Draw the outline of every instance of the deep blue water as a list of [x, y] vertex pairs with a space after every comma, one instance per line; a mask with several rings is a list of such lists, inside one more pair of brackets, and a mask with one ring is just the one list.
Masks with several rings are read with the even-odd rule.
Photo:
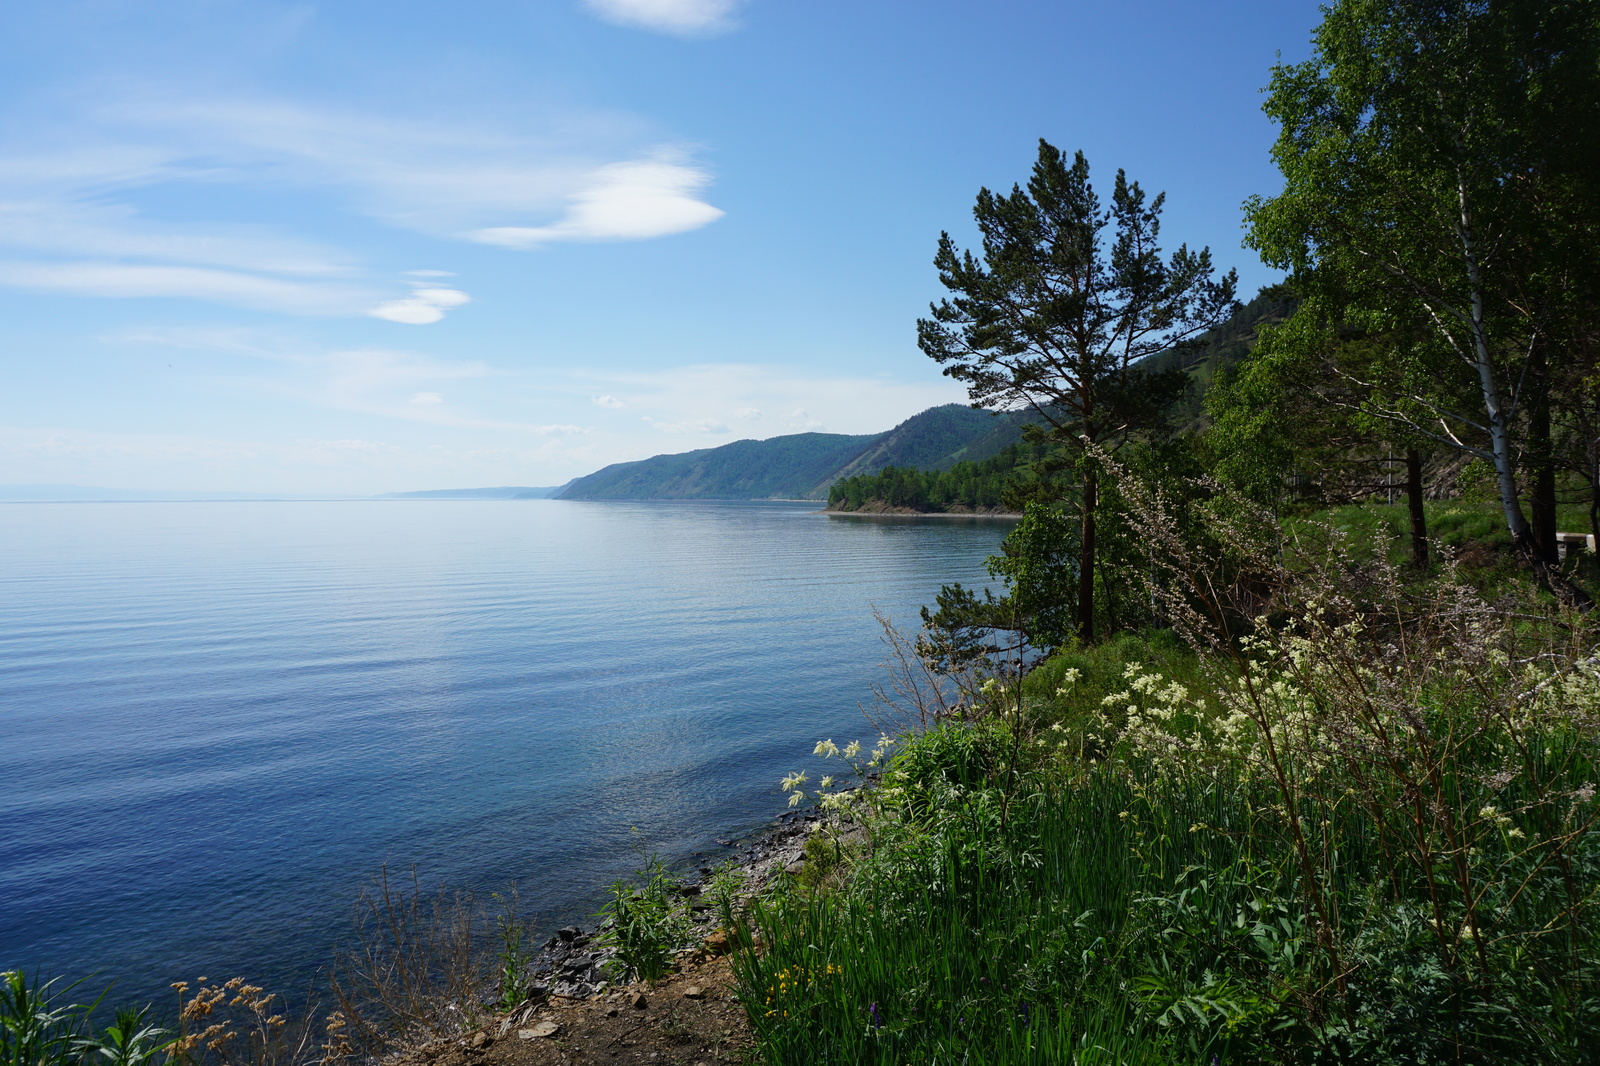
[[675, 863], [763, 823], [783, 808], [777, 778], [807, 763], [814, 741], [868, 736], [859, 707], [883, 653], [871, 603], [908, 622], [944, 581], [984, 584], [983, 561], [1010, 527], [988, 521], [878, 521], [814, 515], [814, 505], [523, 501], [0, 504], [0, 967], [119, 978], [117, 1000], [163, 997], [169, 980], [237, 974], [281, 991], [302, 988], [348, 929], [354, 897], [379, 869], [417, 867], [426, 882], [487, 892], [517, 884], [524, 904], [550, 925], [592, 913], [603, 885], [635, 868], [640, 843]]

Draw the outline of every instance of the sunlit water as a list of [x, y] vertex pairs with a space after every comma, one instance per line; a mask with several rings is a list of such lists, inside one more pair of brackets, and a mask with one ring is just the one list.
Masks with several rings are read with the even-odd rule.
[[806, 762], [816, 739], [867, 736], [860, 709], [882, 654], [872, 603], [907, 621], [944, 581], [985, 582], [982, 564], [1009, 527], [990, 521], [875, 521], [814, 515], [814, 504], [446, 502], [0, 504], [0, 967], [119, 978], [117, 999], [153, 999], [175, 978], [240, 974], [273, 988], [303, 987], [349, 928], [351, 901], [382, 865], [418, 869], [426, 882], [492, 892], [516, 882], [525, 905], [550, 925], [593, 912], [602, 886], [636, 866], [639, 845], [678, 864], [768, 820], [783, 806], [776, 779]]

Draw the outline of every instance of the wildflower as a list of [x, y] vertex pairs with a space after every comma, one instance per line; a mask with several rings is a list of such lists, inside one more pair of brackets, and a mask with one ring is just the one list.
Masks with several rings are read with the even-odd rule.
[[831, 788], [834, 780], [832, 775], [826, 775], [820, 781], [820, 788]]
[[860, 754], [861, 748], [861, 743], [853, 741], [843, 750], [843, 756], [847, 759], [854, 759]]
[[831, 757], [839, 754], [840, 749], [836, 745], [830, 738], [819, 743], [815, 746], [813, 754], [824, 757]]

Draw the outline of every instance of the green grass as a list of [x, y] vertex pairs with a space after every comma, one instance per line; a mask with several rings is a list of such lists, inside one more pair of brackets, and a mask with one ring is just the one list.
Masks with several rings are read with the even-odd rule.
[[[750, 918], [764, 950], [736, 958], [741, 990], [765, 1060], [775, 1066], [870, 1063], [1492, 1063], [1600, 1063], [1600, 946], [1585, 925], [1564, 921], [1574, 894], [1600, 895], [1600, 834], [1591, 833], [1550, 861], [1507, 834], [1479, 834], [1469, 860], [1484, 871], [1480, 909], [1495, 924], [1479, 971], [1474, 942], [1441, 937], [1433, 901], [1445, 897], [1447, 921], [1459, 923], [1459, 907], [1410, 868], [1365, 807], [1340, 802], [1338, 777], [1301, 797], [1301, 814], [1327, 850], [1317, 876], [1336, 914], [1337, 963], [1320, 947], [1278, 792], [1269, 781], [1188, 760], [1160, 765], [1127, 754], [1090, 764], [1021, 746], [1020, 773], [1007, 773], [1014, 747], [1004, 724], [992, 720], [975, 725], [946, 724], [908, 743], [885, 775], [872, 852], [823, 888], [796, 882], [762, 902]], [[1167, 633], [1151, 632], [1064, 651], [1031, 674], [1024, 688], [1038, 729], [1052, 718], [1082, 722], [1136, 662], [1198, 690], [1206, 682], [1200, 661]], [[1465, 754], [1443, 784], [1468, 811], [1490, 803], [1517, 814], [1516, 836], [1538, 841], [1560, 832], [1558, 804], [1545, 809], [1523, 781], [1488, 782], [1508, 752], [1488, 744]], [[1592, 737], [1549, 736], [1537, 741], [1575, 789], [1598, 774]]]

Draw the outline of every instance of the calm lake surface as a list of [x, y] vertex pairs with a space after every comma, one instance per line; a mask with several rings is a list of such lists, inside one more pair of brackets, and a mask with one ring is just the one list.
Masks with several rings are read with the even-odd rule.
[[909, 624], [942, 582], [987, 583], [982, 564], [1011, 526], [995, 521], [842, 519], [814, 514], [815, 504], [601, 503], [545, 501], [0, 504], [0, 967], [118, 980], [117, 1001], [166, 999], [169, 980], [240, 975], [279, 991], [302, 989], [349, 927], [352, 900], [381, 867], [418, 869], [425, 882], [489, 892], [517, 883], [525, 906], [547, 927], [592, 914], [604, 885], [635, 868], [640, 843], [676, 864], [767, 821], [784, 807], [776, 780], [804, 765], [816, 740], [868, 737], [860, 710], [883, 653], [871, 603]]

